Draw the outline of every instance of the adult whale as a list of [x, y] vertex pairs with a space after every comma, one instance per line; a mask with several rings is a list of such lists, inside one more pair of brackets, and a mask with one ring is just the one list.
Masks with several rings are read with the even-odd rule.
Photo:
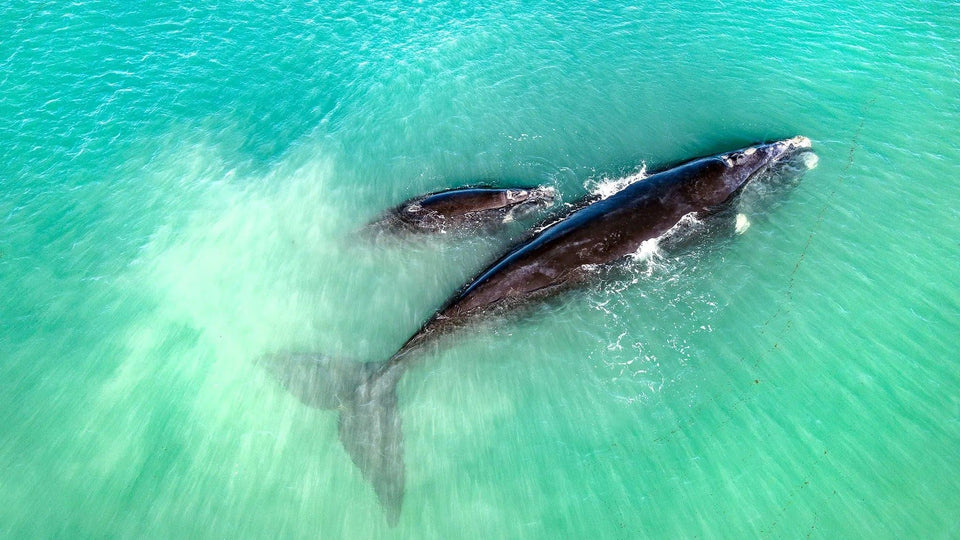
[[396, 383], [415, 359], [417, 350], [441, 334], [460, 327], [494, 307], [511, 306], [540, 298], [585, 275], [590, 267], [613, 263], [638, 250], [642, 242], [662, 236], [688, 214], [705, 217], [723, 210], [749, 181], [811, 146], [809, 138], [795, 137], [690, 161], [637, 182], [609, 197], [574, 210], [570, 214], [516, 245], [456, 292], [386, 362], [362, 363], [339, 360], [313, 354], [277, 355], [265, 357], [265, 365], [287, 389], [309, 406], [339, 410], [339, 438], [364, 477], [371, 482], [391, 526], [398, 520], [403, 499], [404, 479], [401, 422], [396, 410]]
[[451, 189], [411, 198], [383, 213], [364, 228], [369, 231], [382, 231], [416, 233], [426, 233], [484, 228], [491, 229], [527, 215], [538, 209], [552, 204], [555, 194], [555, 188], [544, 186], [511, 188], [473, 187]]

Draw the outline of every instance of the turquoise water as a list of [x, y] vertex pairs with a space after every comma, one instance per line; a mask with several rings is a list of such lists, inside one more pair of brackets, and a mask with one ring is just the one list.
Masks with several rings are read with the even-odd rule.
[[[960, 271], [960, 144], [960, 6], [950, 0], [891, 5], [883, 2], [674, 3], [500, 2], [492, 6], [384, 1], [262, 5], [240, 1], [197, 7], [81, 0], [73, 3], [6, 1], [0, 53], [0, 537], [602, 537], [947, 538], [960, 536]], [[368, 360], [386, 358], [460, 284], [518, 235], [359, 245], [350, 233], [381, 210], [419, 193], [491, 179], [504, 185], [545, 182], [572, 202], [606, 181], [685, 158], [797, 133], [812, 138], [820, 163], [777, 203], [750, 214], [746, 232], [679, 253], [635, 262], [623, 271], [517, 317], [463, 331], [403, 377], [399, 395], [406, 449], [406, 498], [398, 526], [389, 528], [373, 493], [338, 441], [336, 414], [306, 408], [252, 362], [268, 350], [311, 350]]]

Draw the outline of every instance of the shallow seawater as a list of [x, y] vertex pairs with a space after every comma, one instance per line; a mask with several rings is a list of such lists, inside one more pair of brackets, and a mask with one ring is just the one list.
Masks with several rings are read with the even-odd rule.
[[[0, 537], [621, 537], [946, 538], [960, 536], [960, 144], [960, 5], [948, 0], [896, 6], [880, 2], [679, 3], [499, 2], [489, 5], [348, 1], [277, 5], [237, 2], [197, 7], [81, 0], [74, 3], [8, 2], [0, 47]], [[253, 363], [270, 350], [301, 350], [371, 361], [388, 357], [456, 288], [522, 234], [522, 223], [490, 236], [367, 243], [354, 235], [368, 218], [413, 195], [472, 183], [551, 184], [567, 204], [623, 178], [693, 157], [796, 134], [810, 137], [820, 163], [781, 196], [742, 208], [748, 228], [678, 250], [653, 251], [569, 294], [453, 335], [406, 374], [398, 388], [405, 442], [406, 496], [398, 525], [389, 527], [369, 486], [338, 441], [336, 413], [306, 408]]]

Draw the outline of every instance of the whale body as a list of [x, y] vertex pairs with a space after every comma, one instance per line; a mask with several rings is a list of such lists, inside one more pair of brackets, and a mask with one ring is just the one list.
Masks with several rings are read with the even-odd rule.
[[526, 304], [579, 281], [593, 267], [612, 264], [637, 251], [643, 242], [663, 235], [689, 214], [704, 218], [725, 210], [748, 182], [811, 147], [809, 138], [795, 137], [689, 161], [632, 184], [611, 196], [571, 210], [567, 215], [515, 245], [458, 290], [386, 361], [361, 363], [311, 353], [266, 356], [264, 364], [288, 390], [309, 406], [339, 410], [339, 435], [343, 445], [364, 477], [371, 483], [391, 526], [398, 521], [403, 500], [404, 472], [401, 421], [396, 409], [396, 383], [418, 356], [417, 351], [437, 337], [460, 328], [493, 309]]
[[364, 228], [378, 232], [387, 231], [393, 233], [427, 233], [467, 231], [473, 229], [494, 229], [506, 223], [522, 218], [553, 203], [556, 189], [546, 186], [512, 188], [474, 187], [451, 189], [411, 198], [383, 213]]

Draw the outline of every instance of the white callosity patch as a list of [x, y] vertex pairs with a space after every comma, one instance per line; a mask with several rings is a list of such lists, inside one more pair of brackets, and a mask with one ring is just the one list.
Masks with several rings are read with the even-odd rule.
[[799, 148], [812, 148], [812, 143], [811, 139], [805, 136], [798, 136], [792, 139], [791, 138], [791, 143], [795, 146]]

